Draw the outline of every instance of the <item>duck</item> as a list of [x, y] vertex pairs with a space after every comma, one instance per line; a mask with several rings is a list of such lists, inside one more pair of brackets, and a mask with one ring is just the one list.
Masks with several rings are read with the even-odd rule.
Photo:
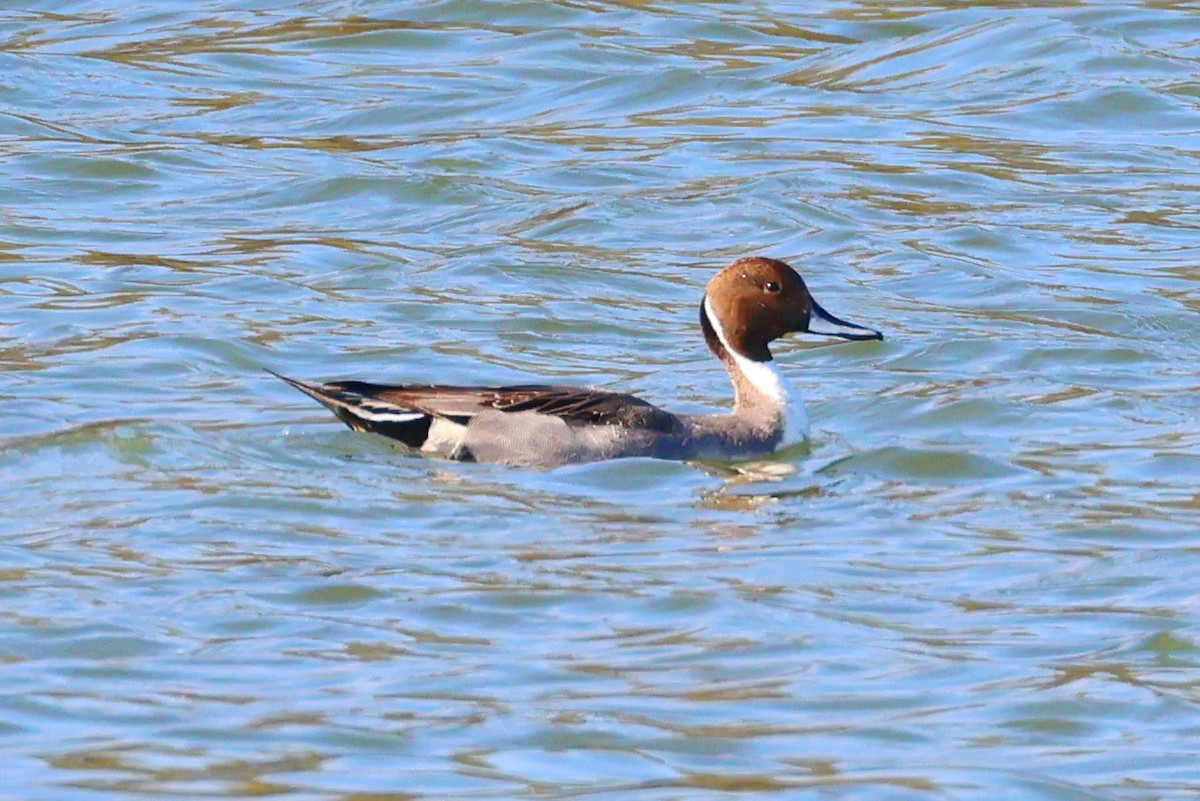
[[397, 441], [417, 453], [454, 460], [522, 466], [545, 467], [631, 457], [697, 461], [739, 461], [760, 458], [808, 439], [808, 417], [803, 403], [772, 357], [770, 343], [793, 332], [854, 340], [883, 340], [881, 331], [837, 318], [815, 301], [801, 276], [782, 260], [759, 256], [737, 259], [709, 280], [699, 306], [699, 323], [707, 347], [728, 372], [735, 393], [732, 411], [722, 414], [675, 414], [635, 395], [589, 387], [537, 384], [482, 387], [427, 384], [388, 384], [346, 379], [315, 384], [267, 371], [324, 406], [353, 431], [375, 433]]

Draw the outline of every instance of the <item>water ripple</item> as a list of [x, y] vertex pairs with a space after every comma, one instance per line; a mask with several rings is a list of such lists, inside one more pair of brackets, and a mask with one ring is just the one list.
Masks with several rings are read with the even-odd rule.
[[[0, 17], [0, 454], [6, 490], [0, 620], [0, 736], [8, 744], [3, 793], [46, 799], [269, 794], [308, 799], [459, 797], [727, 798], [730, 793], [885, 798], [1184, 799], [1196, 796], [1196, 574], [1196, 311], [1197, 17], [1183, 5], [822, 2], [806, 6], [440, 1], [413, 5], [315, 0], [296, 4], [31, 5]], [[534, 472], [421, 460], [382, 440], [352, 435], [261, 371], [455, 382], [560, 380], [630, 389], [689, 411], [725, 405], [730, 389], [696, 332], [696, 301], [714, 268], [757, 251], [791, 259], [829, 309], [886, 330], [884, 343], [779, 343], [778, 360], [810, 399], [814, 442], [751, 465], [682, 465], [643, 460]]]

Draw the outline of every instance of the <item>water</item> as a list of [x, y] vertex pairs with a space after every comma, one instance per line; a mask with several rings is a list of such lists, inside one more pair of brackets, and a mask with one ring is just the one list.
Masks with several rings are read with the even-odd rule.
[[[1200, 281], [1197, 271], [1200, 15], [1179, 3], [984, 4], [389, 3], [35, 3], [0, 11], [0, 468], [3, 488], [0, 644], [0, 798], [41, 800], [188, 797], [320, 799], [480, 798], [1193, 799], [1200, 789], [1197, 737]], [[695, 411], [727, 405], [730, 388], [696, 331], [697, 302], [709, 275], [736, 257], [761, 253], [791, 260], [830, 311], [886, 331], [885, 343], [785, 342], [776, 355], [810, 401], [813, 444], [746, 468], [633, 461], [537, 471], [427, 461], [347, 429], [259, 368], [305, 377], [458, 382], [553, 380], [633, 390], [672, 408]]]

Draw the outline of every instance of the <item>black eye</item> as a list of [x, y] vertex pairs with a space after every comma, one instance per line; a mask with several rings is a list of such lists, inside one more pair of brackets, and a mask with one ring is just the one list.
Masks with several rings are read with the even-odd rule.
[[776, 293], [780, 292], [781, 288], [779, 284], [775, 282], [771, 281], [765, 284], [764, 287], [765, 291], [772, 293]]

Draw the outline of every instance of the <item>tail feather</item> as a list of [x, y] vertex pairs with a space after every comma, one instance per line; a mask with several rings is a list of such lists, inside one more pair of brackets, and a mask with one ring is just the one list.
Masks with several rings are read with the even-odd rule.
[[432, 422], [432, 416], [420, 410], [409, 409], [327, 384], [316, 384], [293, 379], [268, 369], [266, 371], [330, 409], [342, 422], [355, 431], [376, 433], [399, 441], [413, 448], [421, 448], [427, 440]]

